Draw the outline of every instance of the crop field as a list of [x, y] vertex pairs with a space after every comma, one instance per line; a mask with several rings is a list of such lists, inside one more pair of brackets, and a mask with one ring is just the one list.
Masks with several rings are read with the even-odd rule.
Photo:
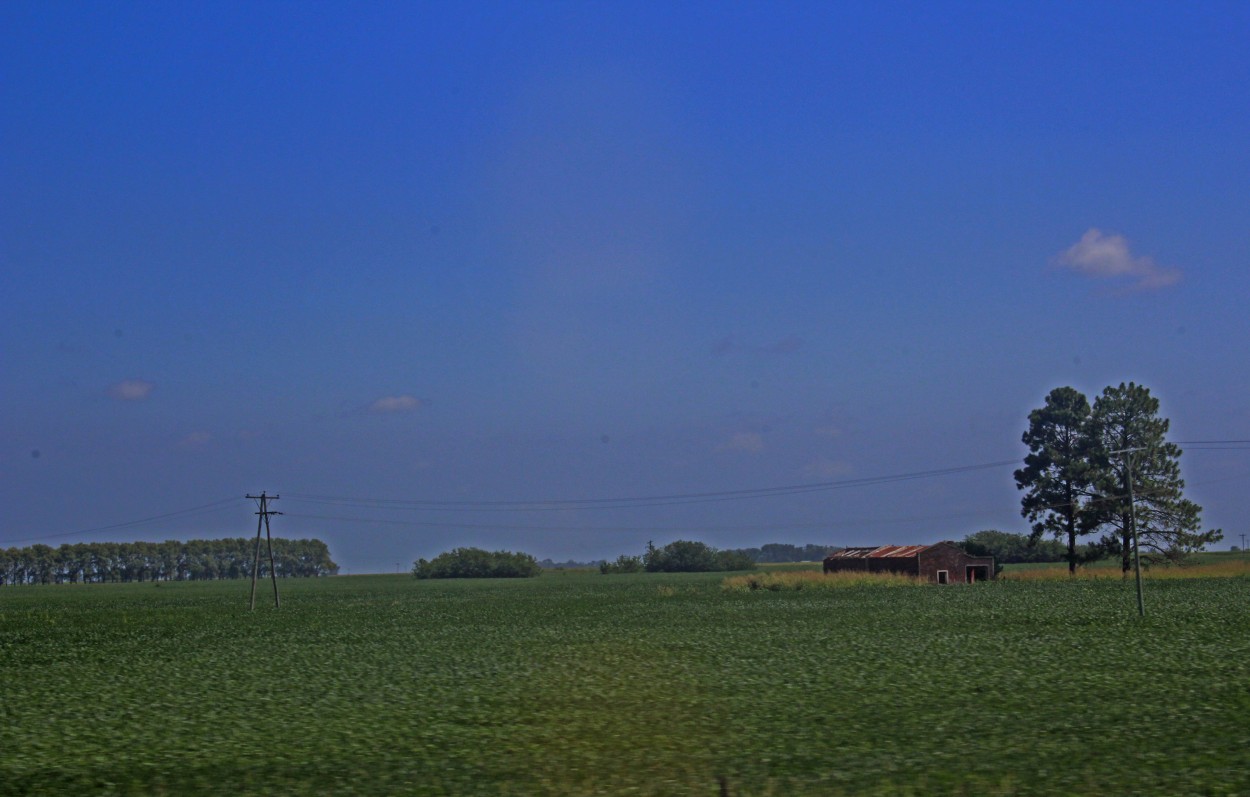
[[0, 794], [867, 795], [1192, 794], [1250, 794], [1250, 578], [1240, 577], [1148, 579], [1146, 618], [1138, 618], [1131, 580], [1007, 581], [952, 587], [850, 584], [838, 589], [735, 589], [722, 574], [604, 576], [581, 571], [508, 581], [417, 581], [405, 575], [284, 581], [281, 610], [262, 603], [249, 614], [246, 582], [0, 587]]

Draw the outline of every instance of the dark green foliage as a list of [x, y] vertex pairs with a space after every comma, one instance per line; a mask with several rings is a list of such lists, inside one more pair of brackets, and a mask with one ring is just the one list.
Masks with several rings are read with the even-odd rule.
[[[1146, 388], [1130, 382], [1106, 388], [1091, 408], [1084, 396], [1071, 387], [1056, 388], [1047, 396], [1045, 406], [1032, 412], [1022, 441], [1030, 448], [1023, 468], [1014, 472], [1018, 488], [1028, 491], [1022, 499], [1022, 514], [1033, 522], [1033, 540], [1049, 534], [1066, 541], [1070, 572], [1087, 559], [1110, 554], [1119, 555], [1124, 572], [1131, 567], [1133, 516], [1130, 510], [1130, 473], [1140, 548], [1158, 560], [1177, 561], [1224, 537], [1221, 530], [1200, 531], [1201, 507], [1184, 497], [1179, 465], [1180, 448], [1164, 439], [1170, 422], [1158, 416], [1159, 403]], [[1097, 544], [1080, 549], [1078, 538], [1110, 528]]]
[[1098, 514], [1091, 507], [1094, 486], [1099, 477], [1090, 425], [1091, 409], [1085, 396], [1071, 387], [1053, 389], [1045, 400], [1045, 406], [1032, 411], [1022, 440], [1029, 450], [1024, 467], [1014, 473], [1018, 489], [1028, 490], [1022, 499], [1022, 514], [1033, 523], [1033, 540], [1038, 541], [1049, 534], [1066, 542], [1070, 573], [1074, 573], [1081, 560], [1078, 550], [1078, 539], [1094, 530], [1099, 523]]
[[716, 570], [723, 571], [735, 571], [752, 570], [756, 568], [756, 561], [748, 555], [740, 551], [728, 550], [716, 551]]
[[583, 569], [599, 567], [603, 564], [604, 560], [582, 561], [570, 559], [561, 562], [557, 562], [548, 558], [539, 561], [539, 565], [545, 570], [562, 570]]
[[704, 543], [695, 541], [678, 540], [658, 549], [650, 543], [642, 558], [647, 572], [707, 572], [717, 570], [715, 550]]
[[420, 559], [414, 563], [413, 575], [419, 579], [480, 578], [525, 578], [539, 576], [543, 571], [533, 556], [527, 553], [502, 551], [490, 552], [478, 548], [466, 547], [442, 553], [431, 560]]
[[[227, 538], [214, 540], [117, 543], [103, 542], [64, 544], [56, 548], [39, 544], [23, 548], [0, 549], [0, 585], [70, 583], [97, 583], [143, 581], [194, 581], [251, 577], [255, 538]], [[339, 567], [332, 560], [327, 546], [322, 540], [273, 538], [272, 542], [275, 568], [278, 577], [317, 577], [337, 574]], [[260, 574], [267, 577], [269, 573], [268, 549], [262, 542]]]
[[[984, 530], [966, 536], [960, 544], [969, 554], [980, 556], [993, 556], [997, 564], [1035, 563], [1067, 561], [1068, 551], [1064, 544], [1054, 539], [1033, 539], [1028, 535], [992, 530]], [[1078, 550], [1078, 554], [1082, 561], [1096, 558], [1097, 550], [1090, 551], [1089, 546], [1081, 546]]]
[[658, 549], [650, 542], [642, 558], [644, 569], [648, 572], [705, 572], [755, 569], [756, 563], [749, 555], [739, 551], [720, 551], [702, 542], [682, 540], [678, 540]]
[[641, 558], [636, 556], [621, 555], [613, 562], [602, 561], [599, 567], [601, 574], [616, 574], [637, 573], [643, 571], [643, 563]]
[[1164, 439], [1170, 425], [1168, 419], [1159, 417], [1159, 402], [1148, 389], [1131, 382], [1107, 388], [1095, 402], [1091, 419], [1092, 436], [1096, 442], [1096, 461], [1102, 477], [1097, 482], [1101, 525], [1112, 530], [1100, 541], [1107, 551], [1120, 556], [1122, 570], [1127, 572], [1131, 565], [1133, 518], [1129, 505], [1129, 481], [1131, 477], [1139, 546], [1156, 560], [1177, 561], [1223, 538], [1222, 530], [1201, 531], [1201, 506], [1183, 497], [1184, 480], [1180, 476], [1179, 458], [1182, 449]]

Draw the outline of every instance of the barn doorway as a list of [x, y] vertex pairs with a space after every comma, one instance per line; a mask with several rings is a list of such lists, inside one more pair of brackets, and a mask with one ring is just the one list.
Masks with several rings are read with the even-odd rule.
[[968, 565], [966, 568], [966, 575], [965, 579], [967, 583], [974, 583], [989, 580], [990, 577], [988, 565]]
[[949, 584], [949, 570], [937, 570], [937, 584]]

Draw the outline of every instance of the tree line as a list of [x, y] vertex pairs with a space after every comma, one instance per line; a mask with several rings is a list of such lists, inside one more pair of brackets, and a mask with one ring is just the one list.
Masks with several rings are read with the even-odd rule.
[[532, 555], [521, 552], [499, 551], [491, 552], [475, 547], [461, 547], [438, 555], [433, 560], [419, 559], [414, 563], [412, 574], [418, 579], [479, 578], [522, 578], [535, 577], [541, 574], [542, 568]]
[[[0, 549], [0, 585], [209, 580], [251, 577], [256, 540], [242, 537], [210, 540], [117, 543], [105, 542], [63, 544], [58, 547], [41, 544], [20, 548]], [[327, 545], [319, 540], [273, 538], [274, 573], [280, 577], [317, 577], [337, 574], [339, 567], [332, 561]], [[266, 577], [270, 576], [268, 551], [262, 545], [259, 571]]]
[[[739, 554], [756, 563], [790, 563], [812, 561], [821, 561], [827, 556], [841, 549], [842, 546], [812, 544], [800, 545], [781, 543], [768, 543], [758, 547], [727, 549], [721, 553]], [[641, 571], [641, 557], [622, 556], [613, 562], [601, 559], [584, 562], [573, 560], [556, 562], [549, 558], [540, 561], [539, 565], [544, 569], [572, 569], [600, 567], [616, 568], [625, 560], [638, 559], [638, 571]], [[634, 571], [615, 569], [610, 572], [632, 572]]]
[[615, 562], [603, 562], [600, 566], [600, 573], [609, 574], [644, 572], [706, 572], [754, 570], [757, 562], [742, 550], [720, 550], [698, 541], [678, 540], [659, 548], [649, 541], [642, 556], [621, 555]]
[[[997, 564], [1062, 562], [1067, 560], [1067, 547], [1056, 539], [1033, 539], [1028, 535], [989, 529], [967, 535], [958, 545], [973, 556], [992, 556]], [[1097, 558], [1097, 551], [1084, 544], [1078, 551], [1084, 560]]]
[[[1123, 572], [1131, 569], [1134, 531], [1140, 548], [1152, 560], [1177, 560], [1223, 538], [1221, 529], [1201, 530], [1201, 506], [1183, 497], [1184, 481], [1180, 475], [1181, 448], [1165, 439], [1170, 422], [1158, 414], [1159, 402], [1147, 388], [1131, 382], [1108, 388], [1091, 404], [1083, 394], [1071, 387], [1054, 388], [1045, 398], [1045, 405], [1032, 411], [1022, 440], [1029, 449], [1022, 468], [1014, 472], [1017, 488], [1024, 491], [1021, 514], [1031, 522], [1034, 542], [1051, 535], [1065, 544], [1070, 573], [1088, 559], [1118, 555]], [[1100, 536], [1083, 546], [1080, 540]]]

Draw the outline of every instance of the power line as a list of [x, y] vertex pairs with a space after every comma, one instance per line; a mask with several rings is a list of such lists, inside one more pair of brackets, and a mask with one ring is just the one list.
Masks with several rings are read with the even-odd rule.
[[287, 499], [310, 503], [366, 508], [426, 511], [467, 512], [565, 511], [576, 509], [626, 509], [763, 498], [871, 486], [978, 471], [1018, 464], [1018, 460], [1005, 460], [981, 464], [853, 479], [726, 491], [609, 498], [575, 499], [551, 499], [520, 501], [455, 501], [384, 499], [287, 493]]
[[236, 498], [229, 498], [198, 506], [147, 517], [141, 519], [57, 534], [45, 534], [34, 537], [6, 540], [5, 544], [21, 543], [88, 535], [108, 531], [130, 528], [173, 518], [184, 518], [204, 514], [210, 514], [229, 503], [236, 503], [240, 500]]
[[1233, 439], [1235, 440], [1201, 440], [1179, 441], [1165, 441], [1180, 446], [1185, 446], [1184, 451], [1188, 452], [1195, 451], [1229, 451], [1250, 450], [1250, 440]]
[[[736, 490], [667, 494], [613, 498], [471, 501], [387, 499], [287, 493], [287, 498], [298, 502], [359, 508], [419, 511], [474, 512], [559, 511], [601, 509], [627, 509], [765, 498], [879, 485], [979, 471], [1019, 464], [1019, 458], [980, 464], [852, 479]], [[201, 505], [124, 522], [66, 532], [5, 540], [4, 545], [82, 536], [136, 527], [159, 521], [214, 513], [239, 499], [228, 498]], [[560, 527], [526, 527], [511, 525], [460, 524], [392, 521], [376, 519], [293, 514], [292, 517], [417, 526], [436, 526], [452, 528], [492, 528], [550, 530], [565, 530]], [[1190, 447], [1186, 450], [1250, 450], [1250, 439], [1170, 441]], [[670, 529], [650, 529], [656, 531], [731, 530], [735, 527], [674, 527]], [[800, 528], [804, 524], [773, 524], [768, 527]], [[612, 527], [597, 527], [589, 530], [618, 530]], [[629, 530], [648, 530], [631, 526]], [[756, 528], [741, 527], [742, 531]]]
[[825, 529], [876, 524], [897, 524], [976, 516], [984, 513], [979, 511], [922, 516], [889, 518], [832, 520], [817, 522], [777, 522], [729, 526], [725, 525], [625, 526], [568, 526], [447, 522], [307, 514], [286, 512], [285, 517], [309, 520], [320, 520], [347, 523], [361, 523], [409, 528], [435, 528], [501, 531], [536, 531], [582, 533], [650, 532], [660, 533], [673, 532], [713, 532], [768, 531], [784, 529]]

